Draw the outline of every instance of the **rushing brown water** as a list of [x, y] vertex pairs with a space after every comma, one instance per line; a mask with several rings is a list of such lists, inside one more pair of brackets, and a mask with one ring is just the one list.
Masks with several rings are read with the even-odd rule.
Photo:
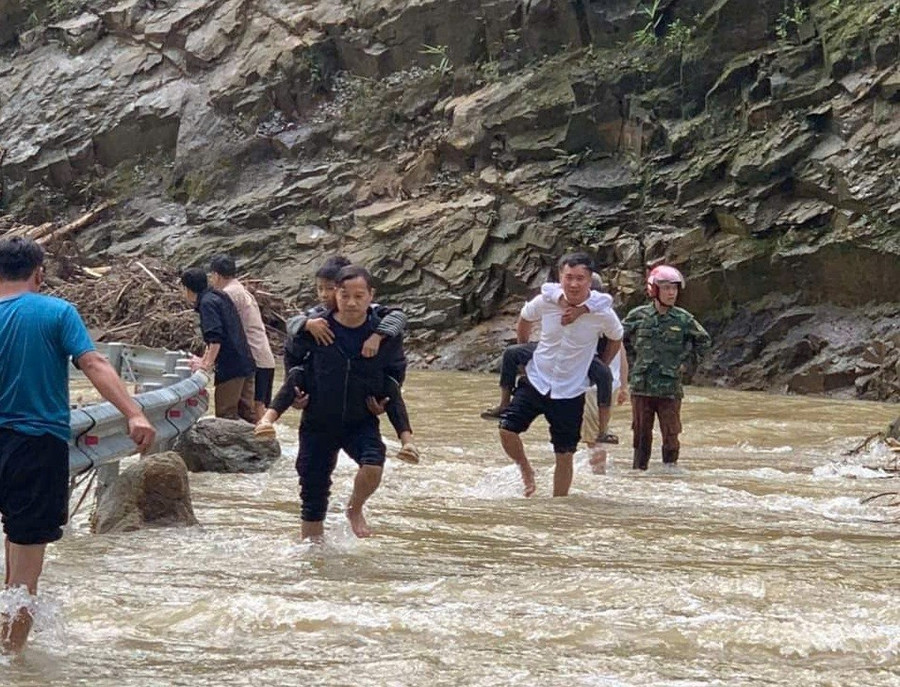
[[899, 510], [860, 504], [860, 497], [900, 487], [859, 466], [884, 457], [870, 454], [845, 465], [841, 452], [896, 417], [899, 407], [691, 388], [684, 406], [684, 446], [679, 470], [663, 471], [656, 446], [649, 474], [631, 472], [627, 409], [615, 410], [612, 427], [626, 442], [613, 450], [609, 475], [593, 475], [579, 453], [571, 498], [550, 499], [552, 460], [545, 425], [537, 423], [525, 437], [538, 472], [538, 497], [521, 499], [518, 474], [500, 451], [496, 428], [477, 414], [495, 399], [496, 377], [452, 373], [412, 373], [405, 392], [424, 459], [419, 467], [388, 460], [384, 481], [368, 512], [377, 537], [355, 541], [341, 514], [355, 469], [346, 457], [338, 465], [325, 547], [310, 547], [298, 541], [299, 510], [294, 469], [295, 429], [280, 427], [284, 458], [267, 475], [191, 475], [194, 506], [202, 527], [91, 537], [85, 512], [79, 513], [63, 541], [50, 548], [35, 635], [26, 654], [14, 663], [0, 657], [0, 684], [15, 686], [422, 685], [900, 685], [900, 605], [897, 600], [898, 524]]

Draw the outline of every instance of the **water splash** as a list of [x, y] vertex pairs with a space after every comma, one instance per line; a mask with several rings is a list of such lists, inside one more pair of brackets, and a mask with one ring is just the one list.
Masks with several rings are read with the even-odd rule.
[[33, 622], [29, 642], [34, 642], [37, 638], [42, 643], [57, 648], [64, 648], [68, 643], [65, 621], [61, 604], [52, 597], [44, 596], [40, 597], [31, 595], [24, 586], [19, 586], [0, 591], [0, 615], [12, 617], [24, 609], [32, 616]]
[[886, 472], [880, 469], [873, 469], [862, 465], [845, 463], [831, 463], [829, 464], [820, 466], [813, 468], [813, 476], [819, 478], [853, 478], [862, 480], [877, 479], [884, 479], [890, 477]]

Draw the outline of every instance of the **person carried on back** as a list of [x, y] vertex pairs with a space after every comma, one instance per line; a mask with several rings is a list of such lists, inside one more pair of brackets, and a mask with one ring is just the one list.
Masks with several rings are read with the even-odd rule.
[[389, 393], [390, 378], [397, 380], [406, 364], [401, 341], [398, 337], [387, 338], [372, 357], [361, 354], [363, 345], [376, 331], [382, 319], [372, 311], [373, 283], [371, 275], [361, 266], [347, 265], [336, 276], [336, 309], [325, 317], [332, 341], [324, 345], [308, 332], [301, 333], [293, 342], [292, 362], [303, 361], [303, 392], [309, 397], [299, 427], [299, 447], [296, 465], [301, 489], [302, 538], [322, 539], [330, 494], [331, 475], [336, 466], [338, 453], [341, 448], [359, 465], [346, 514], [354, 533], [361, 538], [371, 534], [363, 512], [364, 505], [380, 484], [385, 457], [385, 447], [380, 435], [378, 415], [372, 412], [372, 399], [384, 399]]
[[538, 415], [544, 415], [550, 427], [550, 436], [556, 460], [553, 496], [567, 496], [573, 478], [573, 456], [580, 438], [584, 405], [584, 394], [588, 386], [588, 372], [595, 354], [600, 336], [607, 336], [609, 342], [604, 352], [604, 362], [609, 363], [621, 347], [622, 326], [611, 306], [611, 299], [597, 312], [580, 313], [591, 296], [593, 261], [586, 253], [572, 253], [561, 258], [558, 264], [559, 278], [563, 298], [556, 298], [554, 293], [537, 295], [522, 308], [517, 325], [517, 340], [521, 343], [528, 341], [534, 323], [541, 322], [541, 337], [508, 406], [501, 414], [499, 425], [501, 445], [509, 457], [517, 464], [522, 477], [525, 497], [533, 495], [536, 489], [534, 471], [526, 455], [520, 434], [526, 431]]
[[[337, 308], [336, 293], [340, 271], [351, 263], [344, 256], [333, 256], [325, 261], [315, 274], [317, 293], [320, 303], [307, 311], [288, 320], [284, 359], [285, 381], [257, 425], [256, 434], [260, 436], [274, 436], [274, 423], [292, 405], [302, 409], [308, 401], [304, 386], [305, 354], [300, 351], [299, 339], [309, 336], [319, 345], [326, 346], [334, 343], [334, 333], [329, 320]], [[384, 396], [367, 398], [368, 407], [373, 414], [386, 413], [402, 444], [396, 458], [409, 463], [419, 463], [420, 453], [413, 442], [413, 435], [407, 409], [401, 391], [406, 372], [406, 360], [404, 355], [401, 363], [389, 377]], [[362, 344], [358, 354], [366, 359], [377, 355], [384, 341], [401, 341], [406, 327], [406, 316], [400, 309], [371, 304], [376, 325], [374, 330]]]

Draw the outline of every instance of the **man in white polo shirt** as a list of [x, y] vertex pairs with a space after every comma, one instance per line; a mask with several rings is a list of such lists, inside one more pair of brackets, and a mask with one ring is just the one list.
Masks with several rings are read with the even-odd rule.
[[601, 334], [609, 340], [602, 361], [608, 364], [620, 350], [623, 331], [621, 323], [611, 307], [584, 314], [580, 308], [590, 297], [593, 262], [586, 253], [573, 253], [563, 257], [557, 266], [564, 299], [555, 301], [542, 293], [523, 306], [517, 325], [517, 338], [520, 343], [528, 340], [534, 322], [541, 322], [540, 340], [508, 407], [500, 415], [500, 437], [503, 448], [521, 470], [525, 496], [531, 496], [535, 491], [534, 472], [525, 453], [519, 434], [526, 431], [537, 415], [544, 415], [550, 426], [550, 434], [556, 459], [553, 496], [568, 496], [573, 474], [573, 456], [579, 440], [584, 404], [584, 394], [588, 386], [588, 371]]

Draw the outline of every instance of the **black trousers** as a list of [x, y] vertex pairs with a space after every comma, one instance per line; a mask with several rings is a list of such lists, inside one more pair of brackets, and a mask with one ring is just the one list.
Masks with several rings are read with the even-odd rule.
[[325, 519], [329, 503], [332, 473], [337, 463], [339, 449], [343, 449], [358, 465], [384, 466], [386, 450], [381, 438], [377, 417], [355, 425], [329, 428], [317, 427], [301, 424], [299, 449], [295, 466], [299, 477], [302, 521], [319, 522]]

